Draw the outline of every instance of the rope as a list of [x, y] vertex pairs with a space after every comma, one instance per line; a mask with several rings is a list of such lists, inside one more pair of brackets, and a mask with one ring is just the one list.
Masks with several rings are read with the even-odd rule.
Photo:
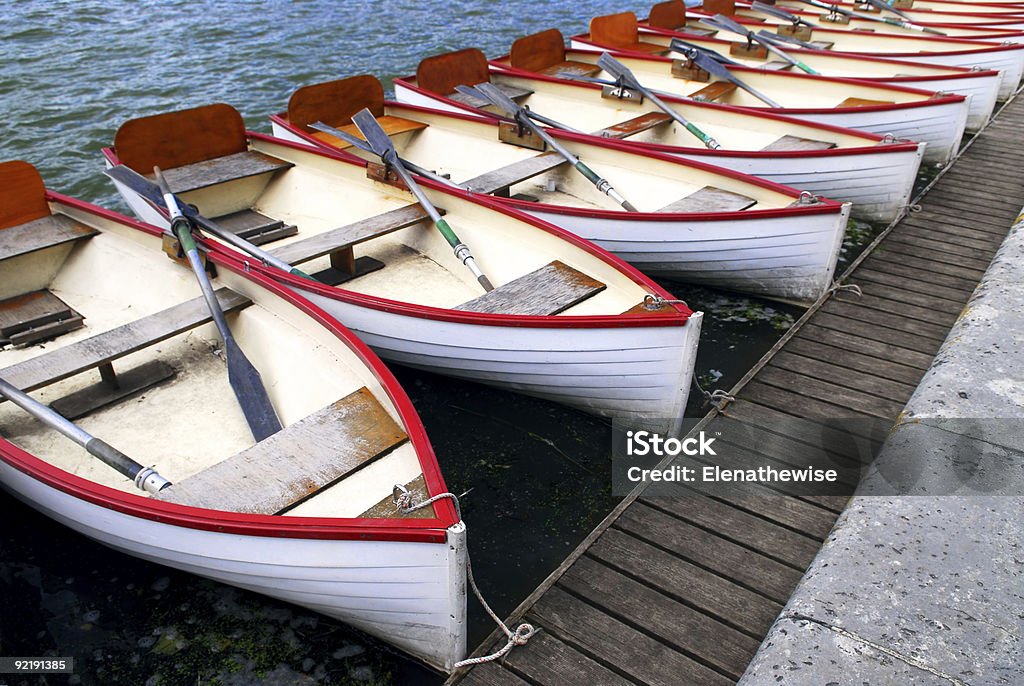
[[[454, 664], [454, 669], [494, 661], [503, 657], [515, 647], [524, 645], [540, 630], [527, 623], [522, 623], [513, 632], [496, 614], [485, 600], [475, 581], [469, 556], [467, 549], [466, 558], [466, 571], [469, 584], [478, 601], [490, 617], [509, 639], [506, 645], [491, 655], [465, 659]], [[458, 497], [450, 492], [438, 494], [418, 504], [414, 504], [413, 496], [405, 486], [396, 483], [393, 488], [393, 499], [399, 512], [406, 515], [428, 506], [441, 499], [448, 498], [453, 501], [458, 519], [462, 521], [461, 509]]]
[[643, 305], [647, 309], [652, 310], [656, 310], [667, 304], [681, 304], [690, 309], [688, 305], [684, 300], [676, 299], [667, 299], [657, 295], [651, 294], [644, 295]]
[[830, 295], [841, 292], [847, 291], [852, 293], [859, 297], [863, 297], [863, 292], [860, 286], [856, 284], [840, 284], [837, 282], [830, 287], [828, 293]]
[[730, 394], [726, 391], [721, 389], [717, 389], [710, 392], [702, 387], [696, 375], [692, 375], [692, 383], [705, 398], [707, 403], [715, 405], [720, 411], [725, 406], [719, 403], [723, 402], [727, 403], [735, 401], [735, 397]]

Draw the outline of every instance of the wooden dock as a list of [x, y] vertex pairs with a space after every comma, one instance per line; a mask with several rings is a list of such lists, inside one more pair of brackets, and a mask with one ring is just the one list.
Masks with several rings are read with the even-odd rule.
[[[510, 618], [510, 627], [523, 620], [543, 629], [525, 646], [514, 649], [505, 659], [458, 672], [446, 683], [479, 686], [538, 686], [636, 684], [723, 686], [736, 683], [841, 512], [845, 499], [820, 497], [645, 498], [642, 493], [628, 496]], [[732, 391], [736, 399], [709, 418], [705, 431], [742, 423], [754, 432], [783, 418], [870, 417], [895, 422], [1024, 204], [1024, 176], [1020, 171], [1019, 127], [1024, 128], [1024, 98], [1017, 97], [975, 138], [923, 196], [920, 208], [889, 229], [849, 268], [841, 281], [859, 286], [863, 294], [841, 291], [812, 308]], [[506, 641], [493, 635], [477, 653], [485, 654]]]

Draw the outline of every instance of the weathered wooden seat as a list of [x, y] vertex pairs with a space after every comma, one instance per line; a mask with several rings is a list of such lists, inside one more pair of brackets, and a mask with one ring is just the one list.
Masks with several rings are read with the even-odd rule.
[[463, 182], [463, 185], [476, 192], [488, 194], [506, 190], [511, 186], [543, 173], [550, 171], [564, 164], [565, 160], [557, 152], [550, 152], [530, 157], [488, 172]]
[[556, 260], [536, 270], [502, 285], [485, 294], [458, 306], [457, 310], [485, 313], [544, 316], [557, 314], [595, 295], [605, 289], [606, 285], [563, 263]]
[[0, 230], [0, 261], [28, 254], [40, 250], [82, 240], [95, 235], [99, 232], [64, 216], [46, 216]]
[[[451, 99], [475, 108], [483, 108], [491, 105], [490, 102], [466, 93], [455, 91], [448, 94]], [[492, 83], [496, 87], [508, 97], [516, 102], [532, 94], [532, 90], [502, 83]]]
[[581, 62], [573, 60], [566, 60], [555, 64], [541, 70], [537, 73], [553, 76], [575, 76], [594, 77], [601, 73], [602, 69], [595, 64]]
[[603, 70], [597, 65], [567, 59], [564, 37], [558, 29], [549, 29], [544, 31], [522, 37], [513, 42], [509, 57], [510, 66], [528, 71], [557, 76], [561, 73], [586, 76], [595, 76]]
[[724, 81], [715, 81], [686, 96], [692, 99], [709, 102], [714, 101], [718, 101], [734, 92], [738, 88], [735, 84]]
[[672, 121], [671, 117], [662, 111], [647, 113], [594, 132], [594, 134], [602, 137], [623, 139]]
[[366, 387], [357, 391], [286, 427], [255, 445], [189, 477], [176, 482], [153, 497], [161, 501], [230, 512], [271, 515], [282, 513], [386, 454], [407, 440], [406, 434]]
[[836, 148], [837, 143], [805, 138], [787, 134], [761, 149], [764, 151], [779, 151], [777, 152], [808, 150], [819, 150]]
[[[112, 362], [138, 350], [155, 344], [210, 321], [211, 315], [204, 299], [199, 297], [98, 334], [42, 354], [0, 370], [0, 377], [26, 392], [49, 385], [87, 370], [98, 368], [107, 386], [106, 393], [96, 391], [97, 399], [90, 405], [97, 407], [139, 390], [137, 383], [153, 384], [152, 378], [166, 379], [167, 365], [158, 368], [150, 367], [151, 372], [146, 378], [130, 383], [114, 375]], [[247, 298], [227, 289], [217, 290], [218, 300], [225, 312], [234, 312], [247, 306], [251, 303]]]
[[252, 209], [246, 209], [213, 218], [222, 229], [232, 232], [256, 245], [261, 245], [297, 234], [298, 230], [295, 225], [286, 225], [283, 221], [272, 218]]
[[39, 290], [0, 301], [0, 345], [22, 346], [42, 341], [84, 326], [84, 318], [56, 296], [46, 290]]
[[633, 12], [625, 12], [591, 18], [589, 27], [591, 40], [600, 46], [613, 47], [619, 50], [657, 55], [666, 55], [670, 50], [666, 46], [640, 41], [637, 18]]
[[160, 166], [173, 192], [182, 193], [233, 180], [275, 172], [293, 166], [288, 163], [248, 149], [248, 140], [241, 114], [228, 105], [216, 104], [134, 119], [124, 123], [115, 134], [114, 145], [119, 161], [139, 173], [151, 177], [154, 166]]
[[[389, 137], [393, 137], [405, 133], [414, 132], [427, 128], [428, 124], [417, 121], [389, 115], [376, 116], [378, 122]], [[351, 147], [350, 143], [329, 133], [314, 130], [311, 135], [315, 138], [339, 149], [345, 149]], [[363, 138], [355, 124], [350, 123], [335, 127], [357, 138]]]
[[697, 191], [660, 209], [659, 212], [668, 213], [703, 213], [737, 211], [745, 210], [757, 204], [756, 200], [744, 195], [712, 186], [705, 186]]

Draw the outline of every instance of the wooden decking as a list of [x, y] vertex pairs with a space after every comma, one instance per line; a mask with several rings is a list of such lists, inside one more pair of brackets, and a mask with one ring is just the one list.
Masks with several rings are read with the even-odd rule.
[[[736, 683], [842, 510], [844, 499], [823, 497], [651, 498], [635, 493], [626, 499], [514, 613], [511, 622], [528, 621], [543, 630], [504, 659], [457, 673], [447, 683], [498, 686], [588, 684], [726, 685]], [[842, 290], [810, 310], [733, 391], [737, 399], [708, 418], [704, 430], [733, 426], [762, 427], [784, 418], [871, 417], [893, 422], [921, 379], [1024, 203], [1024, 177], [1020, 172], [1019, 127], [1024, 126], [1024, 99], [1017, 98], [980, 134], [925, 195], [920, 209], [892, 227], [846, 271], [843, 282], [860, 286], [863, 296]], [[493, 635], [478, 651], [482, 654], [505, 642]], [[799, 450], [800, 436], [791, 443]]]

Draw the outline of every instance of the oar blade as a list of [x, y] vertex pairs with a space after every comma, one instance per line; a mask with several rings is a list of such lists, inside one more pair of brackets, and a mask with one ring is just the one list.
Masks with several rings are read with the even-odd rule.
[[151, 203], [162, 207], [164, 203], [162, 192], [157, 185], [123, 164], [120, 164], [104, 170], [104, 174], [113, 180], [125, 186]]
[[[373, 152], [383, 158], [393, 158], [398, 156], [390, 138], [370, 111], [365, 108], [353, 115], [353, 122], [363, 135]], [[393, 162], [398, 161], [393, 159], [387, 159], [384, 161]]]
[[373, 149], [365, 140], [332, 126], [327, 125], [320, 121], [309, 124], [309, 127], [331, 135], [342, 140], [359, 149], [373, 153]]
[[643, 88], [631, 70], [607, 52], [598, 57], [597, 63], [604, 71], [611, 75], [614, 79], [628, 88], [636, 90], [642, 90]]
[[477, 92], [483, 94], [484, 98], [496, 106], [511, 114], [518, 114], [523, 108], [510, 98], [499, 88], [493, 84], [488, 82], [482, 82], [475, 86]]
[[712, 18], [702, 20], [706, 23], [710, 24], [716, 28], [720, 28], [740, 35], [747, 36], [752, 35], [752, 31], [730, 18], [722, 14], [715, 14]]
[[703, 53], [715, 60], [724, 64], [738, 64], [737, 62], [714, 50], [702, 47], [679, 38], [672, 38], [669, 48], [673, 51], [683, 55], [689, 56], [691, 50]]
[[820, 48], [811, 43], [789, 36], [785, 36], [762, 30], [758, 32], [758, 36], [763, 39], [776, 44], [782, 43], [813, 50], [820, 50]]
[[227, 361], [229, 383], [235, 395], [255, 440], [260, 441], [281, 430], [282, 426], [266, 390], [260, 374], [237, 345], [233, 338], [229, 337], [225, 342], [225, 353]]

